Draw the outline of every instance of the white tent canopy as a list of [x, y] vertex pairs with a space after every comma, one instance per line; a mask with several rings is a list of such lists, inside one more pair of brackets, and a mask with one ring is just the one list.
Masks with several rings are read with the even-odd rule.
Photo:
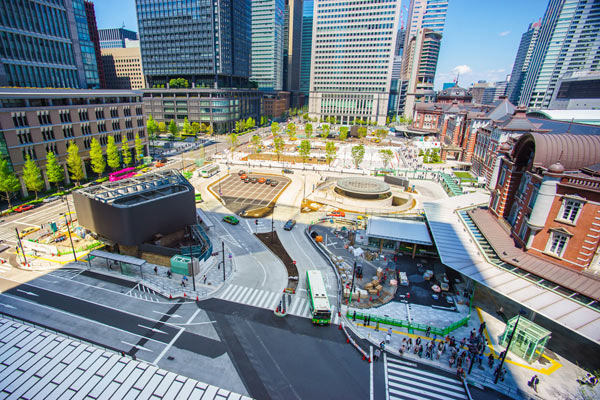
[[428, 231], [426, 223], [421, 221], [404, 219], [397, 219], [378, 217], [371, 217], [368, 219], [367, 236], [377, 238], [410, 243], [414, 243], [424, 245], [432, 245], [432, 241]]

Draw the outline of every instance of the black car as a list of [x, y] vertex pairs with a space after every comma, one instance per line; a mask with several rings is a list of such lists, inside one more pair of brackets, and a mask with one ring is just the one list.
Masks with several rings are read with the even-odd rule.
[[287, 221], [284, 226], [283, 229], [289, 231], [295, 226], [296, 222], [295, 220], [291, 219]]
[[239, 170], [241, 171], [238, 171], [238, 176], [240, 176], [245, 174], [247, 173], [243, 170]]
[[271, 183], [271, 179], [266, 179], [265, 183], [266, 185], [270, 185]]
[[293, 170], [287, 169], [283, 169], [282, 171], [283, 173], [292, 174], [294, 173]]

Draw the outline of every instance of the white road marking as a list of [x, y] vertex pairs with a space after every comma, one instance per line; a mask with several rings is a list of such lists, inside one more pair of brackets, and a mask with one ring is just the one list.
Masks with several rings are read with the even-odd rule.
[[154, 352], [153, 351], [140, 345], [131, 344], [127, 342], [123, 341], [120, 342], [122, 343], [137, 349], [146, 351], [150, 352]]
[[373, 348], [374, 347], [370, 346], [370, 359], [372, 362], [369, 363], [370, 371], [370, 400], [373, 400], [374, 398], [373, 376], [373, 349]]
[[179, 337], [185, 330], [186, 329], [182, 328], [180, 330], [167, 345], [152, 363], [152, 364], [157, 365], [160, 360], [172, 346], [176, 341]]
[[17, 308], [13, 306], [8, 304], [2, 303], [0, 303], [0, 306], [2, 306], [6, 308], [12, 309], [16, 309]]
[[386, 400], [389, 400], [389, 385], [388, 376], [387, 359], [385, 351], [383, 355], [384, 366], [385, 386]]
[[21, 292], [31, 296], [39, 297], [39, 295], [35, 293], [28, 291], [23, 290], [21, 289], [17, 289], [18, 292]]
[[186, 323], [186, 324], [190, 324], [195, 317], [197, 316], [200, 311], [200, 309], [197, 309], [194, 313], [188, 320]]
[[[155, 313], [159, 314], [164, 315], [175, 318], [181, 318], [181, 316], [177, 314], [169, 314], [161, 312], [155, 310], [151, 310]], [[159, 322], [161, 321], [156, 321]]]
[[142, 328], [150, 330], [154, 332], [165, 334], [169, 334], [168, 333], [158, 329], [150, 327], [140, 324], [137, 325]]

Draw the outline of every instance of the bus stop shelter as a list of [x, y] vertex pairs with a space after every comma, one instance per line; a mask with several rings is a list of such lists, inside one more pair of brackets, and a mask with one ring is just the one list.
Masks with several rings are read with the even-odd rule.
[[515, 324], [517, 324], [510, 350], [516, 355], [530, 363], [534, 362], [541, 357], [545, 349], [547, 343], [551, 336], [551, 332], [536, 324], [522, 317], [515, 316], [508, 321], [504, 332], [499, 343], [504, 346], [507, 345], [511, 334], [515, 328]]
[[129, 256], [107, 252], [100, 250], [94, 250], [87, 255], [88, 264], [91, 269], [91, 259], [97, 258], [105, 260], [107, 269], [112, 270], [118, 267], [121, 273], [126, 275], [130, 275], [129, 270], [130, 267], [139, 267], [141, 277], [143, 280], [143, 273], [142, 266], [147, 263], [145, 260]]

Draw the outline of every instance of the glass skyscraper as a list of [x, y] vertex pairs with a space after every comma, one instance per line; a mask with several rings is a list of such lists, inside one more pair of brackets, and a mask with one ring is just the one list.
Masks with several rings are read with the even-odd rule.
[[524, 80], [528, 71], [533, 51], [539, 33], [540, 23], [536, 22], [530, 24], [527, 31], [522, 35], [519, 47], [516, 56], [506, 94], [509, 101], [513, 104], [518, 104], [519, 99]]
[[133, 40], [137, 40], [138, 36], [136, 32], [123, 28], [111, 28], [107, 29], [98, 29], [100, 43], [100, 47], [104, 49], [107, 48], [126, 48], [125, 39]]
[[55, 0], [47, 2], [41, 2], [30, 0], [12, 2], [0, 1], [0, 85], [28, 87], [85, 88], [98, 88], [100, 84], [95, 50], [90, 35], [84, 0]]
[[518, 103], [536, 109], [548, 107], [559, 79], [566, 73], [581, 70], [600, 70], [600, 8], [597, 1], [575, 0], [550, 0], [543, 19]]
[[268, 90], [283, 90], [283, 58], [284, 36], [284, 0], [252, 0], [252, 47], [251, 80], [257, 83], [259, 89]]
[[136, 0], [136, 4], [143, 68], [148, 86], [154, 87], [167, 84], [171, 78], [186, 78], [191, 85], [199, 87], [244, 87], [248, 85], [250, 52], [250, 0], [224, 0], [216, 2], [204, 1]]
[[313, 17], [314, 5], [314, 0], [305, 0], [303, 7], [302, 28], [301, 51], [300, 83], [300, 91], [307, 96], [309, 95], [310, 85], [311, 52], [312, 44]]

